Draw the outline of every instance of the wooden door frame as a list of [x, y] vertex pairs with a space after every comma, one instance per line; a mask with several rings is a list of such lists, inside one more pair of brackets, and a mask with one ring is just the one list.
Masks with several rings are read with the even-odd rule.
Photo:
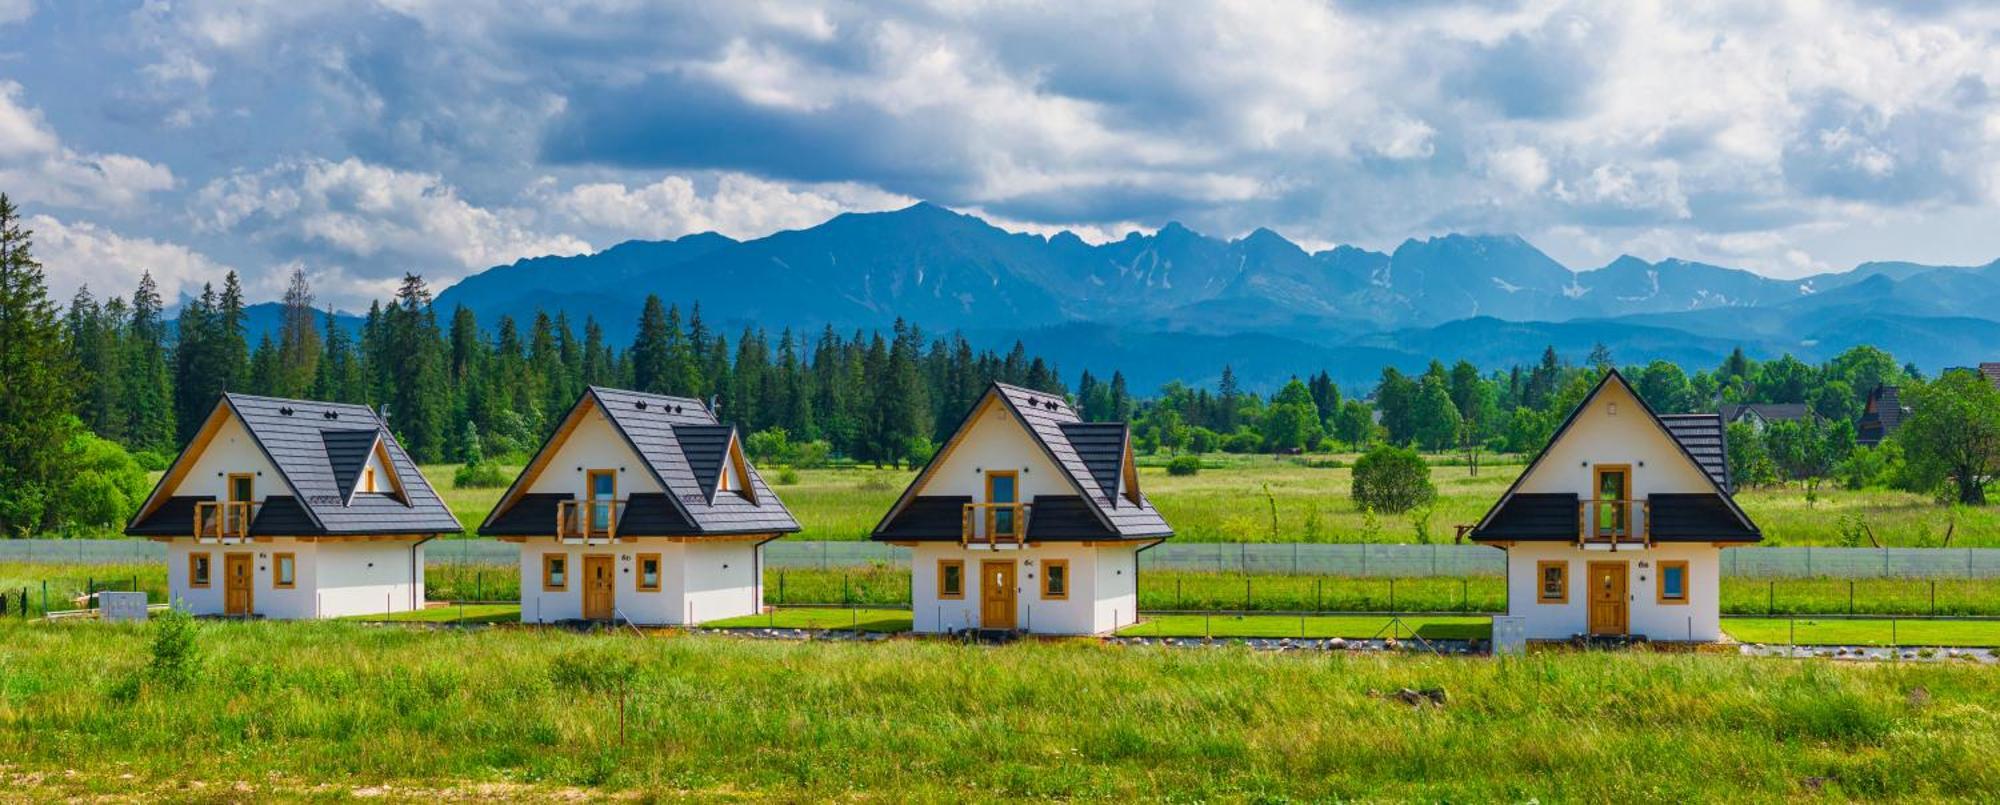
[[603, 620], [616, 621], [616, 581], [617, 571], [616, 554], [586, 553], [581, 555], [580, 569], [585, 577], [581, 590], [580, 613], [584, 620], [599, 620], [592, 617], [589, 608], [590, 600], [593, 593], [594, 579], [590, 574], [590, 569], [594, 560], [602, 560], [610, 569], [609, 602]]
[[[224, 559], [223, 611], [225, 615], [239, 615], [249, 616], [254, 614], [254, 596], [255, 554], [250, 552], [226, 552], [222, 555]], [[245, 608], [239, 613], [230, 611], [229, 602], [234, 583], [234, 575], [231, 571], [231, 565], [240, 556], [247, 569], [241, 588], [245, 598]]]
[[1587, 563], [1586, 632], [1594, 635], [1599, 633], [1594, 630], [1594, 610], [1600, 604], [1595, 600], [1597, 592], [1596, 578], [1600, 567], [1609, 568], [1616, 568], [1622, 577], [1621, 593], [1626, 599], [1618, 603], [1620, 616], [1617, 631], [1601, 633], [1611, 635], [1630, 635], [1630, 621], [1632, 601], [1630, 563], [1623, 560], [1592, 560]]
[[1592, 467], [1593, 486], [1591, 498], [1599, 500], [1599, 511], [1593, 513], [1590, 524], [1592, 538], [1607, 536], [1601, 530], [1603, 476], [1608, 472], [1621, 473], [1622, 481], [1618, 507], [1623, 516], [1622, 530], [1612, 532], [1612, 537], [1621, 539], [1630, 537], [1634, 531], [1634, 512], [1629, 502], [1621, 502], [1632, 500], [1633, 476], [1631, 464], [1597, 464]]
[[[1009, 559], [982, 559], [980, 563], [980, 612], [981, 628], [994, 629], [1000, 628], [1014, 629], [1019, 627], [1019, 618], [1018, 567], [1016, 561]], [[1006, 566], [1010, 585], [1003, 587], [1007, 604], [1007, 622], [1004, 626], [988, 623], [987, 614], [989, 587], [993, 586], [988, 573], [988, 568]]]

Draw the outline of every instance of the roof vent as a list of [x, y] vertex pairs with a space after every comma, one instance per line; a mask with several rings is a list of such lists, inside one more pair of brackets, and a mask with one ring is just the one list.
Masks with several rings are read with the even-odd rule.
[[337, 411], [329, 410], [323, 413], [323, 417], [329, 420], [338, 419], [339, 415]]
[[678, 414], [683, 413], [683, 407], [677, 404], [672, 407], [673, 413]]
[[1039, 399], [1031, 397], [1026, 401], [1030, 407], [1040, 407], [1041, 403]]
[[278, 409], [280, 414], [284, 416], [292, 416], [295, 410], [288, 406], [285, 406]]
[[1059, 407], [1058, 403], [1052, 400], [1046, 402], [1047, 409], [1051, 411], [1056, 411]]
[[635, 408], [639, 410], [645, 410], [647, 407], [647, 403], [643, 400], [635, 401]]

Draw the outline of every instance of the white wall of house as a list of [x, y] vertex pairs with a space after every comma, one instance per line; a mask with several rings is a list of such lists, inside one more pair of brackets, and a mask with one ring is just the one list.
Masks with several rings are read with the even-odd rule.
[[984, 409], [966, 429], [961, 440], [944, 461], [935, 466], [917, 494], [937, 496], [971, 496], [975, 502], [986, 502], [985, 470], [1010, 470], [1021, 473], [1018, 477], [1020, 501], [1027, 502], [1037, 495], [1073, 495], [1077, 493], [1064, 472], [1052, 462], [1034, 439], [999, 401]]
[[[1600, 465], [1627, 465], [1630, 469], [1631, 496], [1641, 501], [1656, 493], [1693, 493], [1714, 491], [1712, 484], [1663, 429], [1653, 424], [1630, 391], [1618, 383], [1607, 384], [1518, 487], [1521, 493], [1577, 493], [1582, 500], [1594, 499], [1594, 468]], [[1643, 526], [1643, 512], [1633, 511], [1635, 529]]]
[[[1569, 542], [1519, 542], [1507, 549], [1508, 614], [1525, 618], [1529, 640], [1564, 640], [1589, 631], [1590, 598], [1588, 566], [1592, 562], [1620, 562], [1626, 565], [1629, 633], [1657, 641], [1714, 641], [1721, 638], [1719, 606], [1720, 550], [1711, 543], [1683, 544], [1656, 544], [1654, 548], [1582, 549]], [[1661, 561], [1687, 561], [1688, 591], [1686, 603], [1661, 603], [1658, 596], [1658, 568]], [[1558, 561], [1567, 563], [1568, 594], [1566, 603], [1539, 603], [1539, 562]]]
[[[614, 605], [620, 615], [642, 625], [682, 625], [756, 614], [762, 610], [763, 589], [759, 573], [759, 549], [756, 541], [732, 540], [673, 542], [659, 538], [640, 538], [630, 542], [591, 545], [559, 544], [547, 538], [537, 538], [521, 543], [522, 621], [546, 623], [580, 619], [583, 615], [583, 558], [587, 555], [611, 555], [615, 572]], [[565, 556], [569, 578], [564, 590], [544, 590], [544, 556], [553, 553]], [[660, 554], [662, 565], [659, 591], [640, 591], [638, 557], [642, 554]]]
[[[1137, 545], [1092, 547], [1076, 543], [1043, 543], [1020, 548], [963, 547], [955, 543], [919, 543], [912, 551], [912, 599], [913, 631], [920, 633], [945, 633], [982, 626], [982, 561], [1014, 562], [1017, 585], [1015, 627], [1036, 634], [1096, 634], [1109, 632], [1136, 621]], [[1050, 559], [1069, 560], [1070, 588], [1066, 599], [1044, 599], [1042, 569]], [[940, 564], [944, 559], [964, 562], [964, 596], [948, 599], [939, 597]]]
[[593, 406], [578, 425], [556, 448], [541, 472], [525, 491], [529, 493], [569, 493], [579, 500], [588, 497], [587, 475], [590, 470], [617, 469], [617, 499], [626, 499], [636, 493], [658, 493], [663, 491], [639, 456], [612, 426], [600, 408]]
[[[283, 538], [224, 545], [197, 542], [192, 539], [175, 539], [167, 544], [169, 593], [172, 604], [198, 616], [225, 614], [225, 557], [229, 554], [249, 554], [252, 559], [251, 610], [253, 615], [273, 619], [311, 619], [405, 611], [421, 607], [424, 599], [424, 550], [416, 537], [379, 541], [314, 541]], [[208, 554], [210, 561], [210, 583], [205, 589], [190, 586], [190, 554]], [[276, 557], [286, 552], [295, 558], [295, 584], [289, 589], [276, 587]]]
[[195, 456], [188, 470], [172, 489], [164, 490], [161, 499], [172, 496], [211, 496], [218, 501], [228, 500], [227, 478], [231, 474], [252, 473], [254, 498], [260, 501], [273, 494], [291, 496], [295, 494], [282, 478], [238, 418], [225, 410], [225, 420], [216, 434], [199, 455]]

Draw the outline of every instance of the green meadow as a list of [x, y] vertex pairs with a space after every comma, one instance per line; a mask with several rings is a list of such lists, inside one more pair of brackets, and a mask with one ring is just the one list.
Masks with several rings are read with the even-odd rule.
[[[593, 634], [531, 629], [424, 630], [342, 623], [199, 623], [186, 672], [150, 671], [155, 625], [0, 623], [0, 774], [11, 798], [35, 801], [110, 797], [213, 800], [326, 799], [569, 799], [615, 794], [737, 800], [1079, 798], [1218, 800], [1519, 800], [1564, 801], [1845, 799], [1984, 801], [2000, 783], [2000, 674], [1967, 663], [1841, 664], [1689, 654], [1544, 652], [1520, 658], [1475, 659], [1335, 653], [1288, 654], [1031, 641], [997, 648], [909, 638], [869, 644]], [[1444, 704], [1412, 706], [1393, 693], [1439, 687]]]

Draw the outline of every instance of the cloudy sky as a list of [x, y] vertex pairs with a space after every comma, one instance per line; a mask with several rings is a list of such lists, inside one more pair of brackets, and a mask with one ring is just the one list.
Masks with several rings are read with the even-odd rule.
[[745, 238], [810, 225], [843, 210], [889, 209], [925, 198], [1014, 228], [1106, 239], [1176, 220], [1221, 237], [1267, 226], [1314, 249], [1345, 242], [1379, 249], [1439, 232], [1518, 232], [1574, 268], [1596, 267], [1619, 254], [1698, 259], [1789, 277], [1881, 259], [1980, 264], [2000, 256], [2000, 8], [1981, 2], [1388, 2], [718, 3], [576, 2], [545, 10], [495, 0], [288, 1], [259, 8], [227, 2], [68, 3], [0, 0], [0, 188], [27, 210], [54, 292], [65, 299], [80, 284], [124, 294], [145, 268], [172, 294], [240, 270], [256, 299], [275, 298], [292, 266], [304, 267], [326, 300], [358, 309], [410, 269], [445, 284], [499, 262], [710, 230]]

